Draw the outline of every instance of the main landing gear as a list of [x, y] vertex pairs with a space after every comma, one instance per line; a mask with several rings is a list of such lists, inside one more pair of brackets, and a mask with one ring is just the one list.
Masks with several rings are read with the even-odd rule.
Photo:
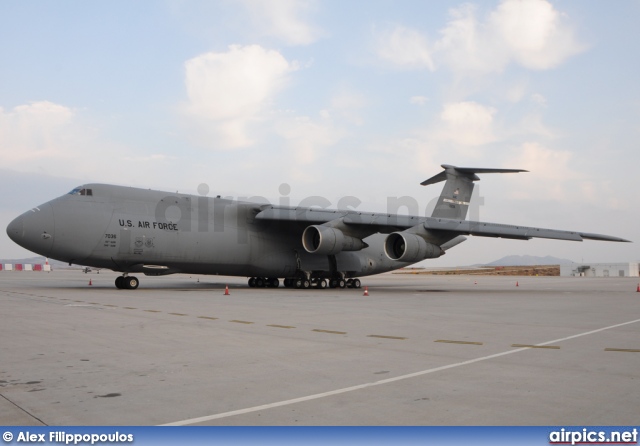
[[254, 287], [262, 288], [264, 287], [277, 288], [280, 283], [278, 278], [263, 278], [259, 277], [257, 278], [253, 277], [248, 280], [248, 285], [253, 288]]
[[133, 290], [137, 289], [139, 285], [139, 281], [136, 277], [132, 276], [120, 276], [115, 279], [115, 284], [118, 289], [128, 289]]
[[[328, 280], [323, 278], [315, 278], [284, 278], [283, 283], [286, 288], [306, 289], [313, 288], [321, 289], [332, 288], [361, 288], [361, 282], [358, 278], [353, 279], [333, 278]], [[248, 280], [248, 285], [253, 288], [255, 287], [262, 288], [262, 287], [277, 288], [280, 282], [278, 278], [269, 278], [253, 277]]]

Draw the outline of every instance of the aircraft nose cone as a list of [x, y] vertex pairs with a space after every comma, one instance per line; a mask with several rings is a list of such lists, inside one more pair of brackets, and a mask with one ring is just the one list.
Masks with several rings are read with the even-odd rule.
[[20, 244], [20, 241], [23, 236], [23, 217], [19, 216], [11, 222], [7, 227], [6, 231], [10, 239], [14, 241], [15, 243]]
[[49, 257], [53, 245], [54, 225], [53, 211], [50, 204], [44, 204], [25, 213], [13, 220], [7, 227], [7, 234], [17, 244], [31, 251], [47, 257]]

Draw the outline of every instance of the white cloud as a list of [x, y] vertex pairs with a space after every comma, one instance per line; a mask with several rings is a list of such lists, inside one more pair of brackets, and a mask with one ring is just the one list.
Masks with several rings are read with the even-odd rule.
[[412, 96], [410, 99], [410, 103], [413, 104], [419, 105], [421, 106], [427, 103], [429, 99], [427, 97], [417, 95], [419, 96]]
[[217, 145], [226, 148], [233, 148], [247, 146], [253, 143], [247, 133], [247, 126], [250, 121], [258, 118], [266, 103], [286, 84], [287, 74], [296, 69], [295, 64], [290, 63], [277, 51], [265, 49], [258, 45], [243, 46], [231, 45], [227, 52], [212, 52], [200, 55], [185, 62], [185, 80], [189, 102], [187, 108], [190, 115], [200, 120], [205, 128], [209, 128], [213, 125], [218, 137]]
[[506, 47], [510, 56], [525, 67], [535, 69], [546, 69], [554, 67], [569, 57], [583, 50], [583, 46], [576, 41], [571, 28], [564, 23], [561, 13], [557, 11], [548, 0], [504, 0], [491, 15], [488, 21], [490, 32], [494, 33], [499, 39], [500, 43]]
[[521, 101], [525, 96], [527, 92], [528, 87], [528, 83], [525, 81], [517, 81], [506, 88], [505, 95], [506, 100], [512, 103], [517, 103]]
[[166, 171], [171, 171], [173, 166], [166, 155], [154, 153], [146, 153], [143, 148], [134, 148], [111, 142], [98, 133], [95, 124], [87, 124], [87, 117], [80, 112], [66, 106], [46, 101], [40, 101], [17, 106], [11, 110], [0, 109], [0, 159], [2, 159], [2, 168], [18, 172], [36, 172], [54, 177], [84, 179], [89, 181], [124, 182], [130, 184], [143, 178], [148, 179], [158, 175], [158, 167], [164, 166]]
[[437, 131], [439, 139], [450, 141], [457, 144], [468, 146], [476, 146], [486, 144], [496, 140], [493, 127], [493, 117], [496, 112], [494, 108], [484, 106], [475, 102], [466, 101], [462, 102], [444, 104], [443, 110], [440, 115], [441, 126]]
[[399, 26], [382, 34], [378, 41], [377, 53], [380, 58], [402, 68], [427, 68], [431, 70], [444, 66], [460, 75], [496, 73], [502, 72], [510, 63], [516, 63], [531, 69], [543, 70], [555, 67], [571, 56], [583, 51], [585, 47], [576, 40], [573, 29], [567, 24], [567, 17], [562, 14], [547, 0], [503, 0], [496, 9], [489, 14], [486, 20], [478, 19], [475, 5], [466, 4], [450, 10], [450, 19], [446, 26], [439, 31], [440, 37], [429, 46], [426, 35], [417, 30]]
[[67, 107], [46, 101], [41, 101], [19, 106], [10, 111], [5, 111], [0, 107], [0, 153], [5, 167], [21, 162], [56, 156], [63, 156], [69, 127], [72, 123], [75, 114], [73, 110]]
[[367, 105], [367, 98], [361, 94], [350, 91], [343, 91], [331, 97], [331, 110], [325, 110], [326, 117], [331, 115], [335, 115], [341, 119], [343, 123], [348, 123], [356, 125], [360, 125], [364, 124], [364, 120], [360, 115], [360, 110]]
[[308, 14], [314, 12], [317, 7], [315, 1], [277, 0], [243, 0], [244, 5], [252, 17], [253, 22], [255, 26], [262, 30], [263, 33], [274, 36], [282, 40], [289, 45], [306, 45], [314, 42], [322, 36], [323, 32], [317, 27], [307, 22], [303, 17]]
[[377, 46], [377, 53], [380, 58], [402, 68], [425, 68], [433, 70], [434, 66], [431, 56], [426, 37], [416, 30], [401, 26], [396, 26], [395, 29], [382, 32], [378, 39]]
[[475, 12], [475, 7], [469, 4], [465, 4], [460, 7], [450, 11], [451, 19], [445, 28], [440, 31], [441, 37], [434, 44], [438, 65], [446, 65], [453, 71], [459, 73], [475, 73], [498, 72], [502, 71], [508, 60], [503, 47], [499, 42], [494, 41], [493, 34], [486, 26], [477, 20]]
[[512, 197], [521, 199], [563, 201], [580, 196], [580, 190], [579, 183], [582, 178], [571, 166], [573, 154], [569, 151], [553, 150], [538, 143], [529, 142], [521, 145], [504, 165], [515, 166], [535, 173], [518, 179], [522, 186], [512, 192]]
[[542, 95], [538, 93], [533, 93], [530, 97], [531, 101], [539, 105], [541, 105], [543, 106], [547, 104], [547, 102], [546, 98]]
[[578, 167], [579, 161], [571, 151], [554, 149], [535, 142], [527, 142], [514, 149], [512, 155], [506, 158], [504, 166], [526, 169], [532, 173], [517, 178], [518, 186], [511, 191], [511, 197], [518, 200], [555, 202], [567, 209], [575, 209], [574, 205], [587, 203], [606, 209], [625, 209], [627, 201], [614, 192], [610, 180], [597, 175], [588, 175]]
[[313, 119], [306, 116], [296, 116], [296, 117], [281, 119], [276, 124], [276, 133], [285, 139], [295, 165], [308, 166], [317, 160], [320, 154], [320, 150], [333, 144], [339, 139], [340, 133], [333, 124], [330, 118]]

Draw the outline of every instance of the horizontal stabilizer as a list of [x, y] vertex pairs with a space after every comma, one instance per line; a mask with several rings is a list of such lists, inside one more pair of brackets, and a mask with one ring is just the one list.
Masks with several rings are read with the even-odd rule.
[[477, 181], [481, 179], [475, 174], [496, 173], [511, 173], [528, 172], [527, 170], [517, 169], [480, 168], [458, 167], [444, 164], [440, 166], [445, 170], [421, 183], [424, 186], [437, 183], [448, 179], [447, 174], [455, 176], [464, 177], [469, 179], [472, 181]]

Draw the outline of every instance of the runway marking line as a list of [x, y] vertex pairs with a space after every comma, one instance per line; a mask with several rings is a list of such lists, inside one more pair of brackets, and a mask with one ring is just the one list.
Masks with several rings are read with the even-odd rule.
[[558, 349], [562, 348], [560, 346], [542, 345], [519, 344], [512, 344], [511, 347], [522, 348], [528, 348], [549, 349]]
[[386, 339], [405, 340], [408, 338], [404, 337], [392, 336], [380, 335], [367, 335], [367, 337], [380, 338]]
[[467, 341], [447, 340], [437, 340], [433, 342], [444, 343], [460, 344], [469, 345], [483, 345], [483, 343], [481, 342]]
[[[459, 367], [473, 364], [508, 355], [531, 350], [528, 348], [519, 348], [456, 363], [424, 370], [386, 379], [353, 386], [272, 403], [205, 416], [183, 420], [175, 422], [163, 424], [163, 426], [179, 426], [190, 425], [255, 412], [262, 411], [270, 409], [328, 397], [405, 380]], [[537, 344], [537, 346], [543, 346], [561, 342], [632, 324], [640, 322], [640, 319], [630, 321], [605, 327], [546, 342]]]
[[314, 329], [311, 331], [317, 332], [333, 334], [347, 334], [347, 332], [336, 331], [319, 329]]
[[229, 322], [235, 323], [248, 324], [252, 324], [255, 323], [250, 321], [234, 320], [230, 320]]
[[603, 350], [607, 351], [626, 352], [636, 352], [636, 353], [640, 352], [640, 349], [629, 349], [611, 348], [606, 348]]
[[277, 328], [290, 329], [297, 328], [294, 326], [289, 326], [273, 324], [269, 324], [268, 327], [273, 327]]

